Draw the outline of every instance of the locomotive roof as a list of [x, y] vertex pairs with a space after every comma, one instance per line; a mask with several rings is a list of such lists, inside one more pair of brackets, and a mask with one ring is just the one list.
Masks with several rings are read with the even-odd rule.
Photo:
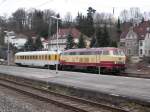
[[74, 49], [70, 49], [63, 52], [79, 52], [90, 51], [94, 51], [107, 50], [113, 50], [118, 49], [120, 48], [110, 47], [103, 47], [99, 48], [88, 48]]
[[[51, 54], [57, 54], [57, 51], [31, 51], [27, 52], [19, 52], [14, 55], [38, 55]], [[59, 55], [61, 52], [62, 51], [58, 51]]]

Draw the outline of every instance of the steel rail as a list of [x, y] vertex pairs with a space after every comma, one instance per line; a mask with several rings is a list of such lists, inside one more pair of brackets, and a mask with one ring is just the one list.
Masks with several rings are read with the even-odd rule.
[[[21, 93], [29, 95], [35, 98], [37, 98], [41, 100], [43, 99], [44, 100], [65, 108], [78, 112], [95, 112], [93, 111], [99, 112], [97, 111], [103, 109], [113, 112], [130, 112], [121, 108], [119, 108], [112, 106], [100, 103], [95, 102], [88, 100], [76, 97], [74, 97], [67, 95], [62, 94], [47, 90], [36, 87], [29, 85], [25, 84], [10, 80], [6, 79], [0, 78], [1, 82], [0, 80], [0, 85], [4, 86], [8, 88], [10, 88], [17, 91], [21, 92]], [[45, 94], [49, 94], [54, 96], [53, 97], [55, 96], [57, 98], [52, 98], [52, 99], [47, 97], [41, 96], [37, 94], [30, 92], [32, 91], [27, 91], [23, 89], [17, 88], [17, 86], [20, 86], [24, 88], [29, 88], [33, 90], [39, 91]], [[68, 103], [65, 102], [65, 100], [55, 100], [53, 99], [58, 99], [60, 97], [66, 99], [67, 99]], [[12, 84], [17, 85], [14, 87], [10, 85], [14, 85]], [[71, 104], [71, 102], [74, 102], [74, 104]], [[8, 83], [10, 84], [5, 84]]]

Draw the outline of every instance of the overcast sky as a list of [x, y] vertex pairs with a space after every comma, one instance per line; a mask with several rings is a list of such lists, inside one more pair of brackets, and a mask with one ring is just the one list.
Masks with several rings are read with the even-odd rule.
[[23, 8], [27, 9], [31, 8], [35, 8], [43, 10], [46, 9], [51, 9], [55, 11], [57, 13], [61, 13], [59, 14], [63, 17], [67, 12], [70, 12], [74, 18], [76, 16], [78, 11], [79, 11], [85, 14], [88, 7], [90, 6], [94, 8], [98, 12], [107, 12], [112, 13], [113, 11], [113, 7], [115, 7], [115, 16], [118, 16], [121, 10], [125, 9], [129, 9], [131, 7], [139, 7], [143, 13], [144, 11], [149, 12], [150, 12], [150, 0], [0, 0], [0, 15], [4, 15], [5, 14], [9, 15], [13, 12], [17, 10], [19, 8]]

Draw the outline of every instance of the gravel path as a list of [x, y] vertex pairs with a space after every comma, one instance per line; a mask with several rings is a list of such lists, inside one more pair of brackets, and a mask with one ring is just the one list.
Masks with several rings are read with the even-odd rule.
[[60, 107], [58, 107], [55, 105], [41, 101], [34, 99], [28, 96], [23, 95], [15, 91], [5, 88], [1, 86], [0, 87], [0, 112], [72, 112], [74, 111], [64, 109]]

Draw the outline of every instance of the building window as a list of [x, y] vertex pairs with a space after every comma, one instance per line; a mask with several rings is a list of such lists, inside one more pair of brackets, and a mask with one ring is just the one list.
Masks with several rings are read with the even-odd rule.
[[130, 55], [131, 54], [131, 50], [129, 48], [128, 50], [128, 54]]
[[140, 42], [140, 46], [143, 46], [143, 44], [141, 40]]
[[142, 56], [143, 53], [142, 49], [140, 49], [140, 53]]
[[147, 54], [147, 50], [145, 50], [145, 54]]

